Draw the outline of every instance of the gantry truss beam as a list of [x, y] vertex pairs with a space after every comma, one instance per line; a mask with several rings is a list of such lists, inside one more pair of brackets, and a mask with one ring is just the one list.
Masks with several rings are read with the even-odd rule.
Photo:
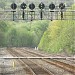
[[[27, 21], [36, 20], [41, 20], [41, 16], [40, 12], [42, 11], [38, 10], [40, 11], [36, 10], [32, 11], [28, 10], [24, 10], [24, 11], [25, 12], [23, 16], [23, 11], [22, 10], [18, 11], [14, 11], [14, 17], [13, 16], [13, 10], [2, 10], [4, 11], [0, 11], [0, 20], [13, 20], [13, 17], [15, 21], [16, 20], [23, 20]], [[61, 10], [52, 10], [54, 11], [47, 10], [43, 10], [42, 13], [42, 20], [61, 20]], [[63, 10], [63, 16], [62, 20], [75, 20], [75, 10]], [[24, 15], [24, 20], [23, 18]]]

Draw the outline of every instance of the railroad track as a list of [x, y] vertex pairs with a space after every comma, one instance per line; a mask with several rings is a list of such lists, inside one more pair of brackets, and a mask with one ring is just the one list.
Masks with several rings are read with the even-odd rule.
[[[27, 69], [27, 71], [25, 67], [24, 69], [23, 67], [23, 69], [28, 72], [26, 73], [32, 75], [55, 75], [48, 70], [42, 66], [36, 63], [29, 59], [17, 59], [22, 65], [23, 66], [27, 67]], [[8, 49], [9, 52], [12, 56], [17, 57], [22, 56], [20, 57], [24, 56], [19, 53], [10, 49]]]
[[[62, 62], [57, 60], [49, 59], [41, 59], [44, 61], [50, 64], [54, 65], [63, 69], [75, 75], [75, 66]], [[41, 55], [28, 50], [25, 50], [25, 53], [29, 52], [27, 53], [32, 54], [37, 56], [40, 57], [45, 57]], [[22, 56], [24, 55], [19, 54]], [[23, 52], [24, 54], [24, 51]]]

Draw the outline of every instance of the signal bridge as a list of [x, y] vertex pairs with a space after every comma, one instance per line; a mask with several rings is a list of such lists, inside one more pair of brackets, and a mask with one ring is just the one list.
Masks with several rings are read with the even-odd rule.
[[29, 6], [25, 3], [23, 2], [17, 10], [17, 6], [18, 7], [16, 3], [12, 3], [10, 6], [10, 8], [2, 11], [0, 11], [0, 20], [11, 20], [15, 21], [22, 20], [28, 21], [39, 20], [52, 20], [50, 21], [55, 20], [75, 20], [75, 10], [73, 8], [69, 7], [67, 7], [64, 3], [60, 3], [59, 6], [57, 6], [53, 3], [52, 3], [48, 6], [47, 6], [43, 3], [41, 1], [40, 5], [39, 3], [37, 8], [34, 3], [29, 4]]

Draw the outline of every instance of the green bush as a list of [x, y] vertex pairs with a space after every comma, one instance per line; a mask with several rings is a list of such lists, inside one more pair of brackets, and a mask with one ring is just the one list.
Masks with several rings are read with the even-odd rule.
[[[62, 52], [69, 53], [75, 53], [75, 21], [73, 20], [64, 20], [60, 21], [58, 20], [59, 21], [54, 21], [51, 23], [50, 24], [49, 28], [47, 30], [44, 34], [40, 42], [38, 48], [39, 46], [39, 49], [47, 51], [53, 53], [58, 53]], [[65, 12], [64, 15], [69, 15], [65, 17], [66, 16], [63, 16], [67, 19], [70, 19], [75, 18], [75, 16], [73, 16], [75, 13], [73, 12], [74, 13], [70, 12]], [[67, 9], [67, 11], [74, 10], [75, 9], [75, 5], [71, 5], [73, 6], [69, 8], [71, 9]]]
[[0, 21], [0, 46], [4, 46], [2, 47], [7, 46], [16, 47], [14, 46], [19, 47], [33, 47], [38, 46], [39, 43], [42, 36], [44, 32], [47, 28], [49, 24], [49, 21], [40, 21], [26, 22], [17, 22], [7, 21], [9, 22], [4, 21]]
[[74, 53], [75, 51], [75, 21], [73, 20], [65, 20], [67, 21], [63, 20], [61, 21], [53, 21], [46, 32], [44, 34], [41, 40], [39, 45], [39, 49], [40, 49], [53, 53], [58, 53], [64, 51], [62, 52], [67, 52]]

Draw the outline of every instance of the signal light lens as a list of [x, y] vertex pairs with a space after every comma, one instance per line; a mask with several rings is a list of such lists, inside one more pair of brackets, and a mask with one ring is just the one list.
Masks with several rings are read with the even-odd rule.
[[35, 6], [32, 2], [29, 6], [29, 7], [32, 11], [35, 7]]
[[11, 7], [14, 11], [17, 7], [17, 4], [13, 3], [12, 2]]
[[55, 9], [55, 6], [52, 2], [49, 6], [49, 7], [51, 10]]
[[60, 10], [61, 9], [65, 9], [65, 5], [66, 4], [62, 3], [60, 4], [59, 5]]
[[45, 4], [42, 3], [42, 1], [39, 5], [40, 10], [41, 9], [44, 9], [45, 8]]
[[27, 5], [23, 2], [20, 7], [22, 8], [20, 9], [26, 9]]

